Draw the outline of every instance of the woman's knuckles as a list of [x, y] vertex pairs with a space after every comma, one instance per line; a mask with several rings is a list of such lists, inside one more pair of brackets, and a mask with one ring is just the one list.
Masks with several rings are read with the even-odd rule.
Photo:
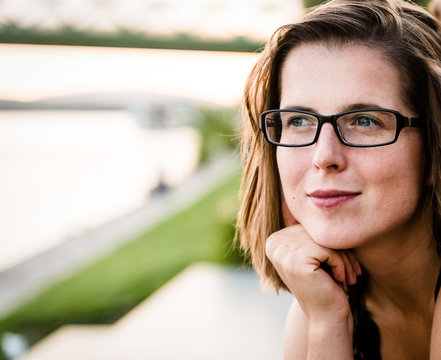
[[[298, 300], [305, 313], [308, 317], [321, 319], [335, 316], [337, 313], [339, 318], [347, 313], [348, 306], [346, 296], [340, 285], [335, 282], [335, 277], [337, 281], [344, 280], [348, 272], [353, 271], [351, 260], [338, 252], [321, 246], [314, 242], [304, 230], [301, 225], [294, 225], [274, 233], [266, 241], [266, 254], [281, 278], [290, 291]], [[322, 269], [321, 264], [326, 261], [332, 268], [334, 279]]]

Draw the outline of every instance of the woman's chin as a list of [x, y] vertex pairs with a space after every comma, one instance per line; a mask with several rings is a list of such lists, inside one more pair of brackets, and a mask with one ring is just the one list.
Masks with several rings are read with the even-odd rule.
[[359, 243], [355, 241], [356, 237], [354, 234], [343, 233], [336, 231], [329, 232], [317, 231], [319, 229], [313, 229], [310, 231], [307, 230], [314, 242], [324, 247], [337, 250], [350, 249], [356, 247]]

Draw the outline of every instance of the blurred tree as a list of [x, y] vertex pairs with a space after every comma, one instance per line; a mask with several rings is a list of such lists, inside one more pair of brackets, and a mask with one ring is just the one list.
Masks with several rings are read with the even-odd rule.
[[315, 6], [320, 4], [324, 2], [323, 0], [303, 0], [304, 7], [306, 8]]

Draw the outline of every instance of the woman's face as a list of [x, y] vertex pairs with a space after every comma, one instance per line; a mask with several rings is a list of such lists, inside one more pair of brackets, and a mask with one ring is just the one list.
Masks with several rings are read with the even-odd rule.
[[[356, 148], [343, 145], [337, 137], [331, 124], [326, 122], [322, 127], [318, 142], [307, 147], [295, 148], [277, 147], [277, 160], [285, 201], [291, 215], [302, 225], [315, 241], [324, 246], [335, 249], [354, 248], [385, 236], [405, 237], [413, 227], [413, 221], [416, 217], [420, 198], [424, 186], [422, 137], [419, 128], [403, 128], [396, 143], [382, 147]], [[299, 46], [289, 53], [282, 69], [280, 109], [289, 108], [306, 109], [322, 115], [331, 115], [348, 110], [364, 108], [384, 108], [396, 110], [406, 116], [417, 116], [401, 98], [402, 82], [398, 70], [377, 51], [363, 45], [348, 45], [341, 47], [328, 47], [318, 44]]]

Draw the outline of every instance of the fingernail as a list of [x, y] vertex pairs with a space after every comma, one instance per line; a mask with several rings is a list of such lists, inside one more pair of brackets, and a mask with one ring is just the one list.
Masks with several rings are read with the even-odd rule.
[[350, 278], [348, 284], [350, 285], [354, 285], [356, 282], [356, 275], [355, 271], [352, 271], [350, 275]]

